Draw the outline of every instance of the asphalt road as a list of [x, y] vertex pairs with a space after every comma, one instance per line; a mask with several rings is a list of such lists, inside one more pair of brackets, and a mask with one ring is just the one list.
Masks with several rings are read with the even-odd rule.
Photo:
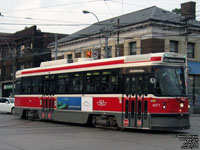
[[[190, 130], [174, 132], [157, 132], [153, 131], [133, 130], [127, 130], [123, 131], [103, 128], [95, 128], [76, 125], [63, 123], [47, 122], [42, 121], [22, 120], [13, 116], [9, 114], [0, 114], [0, 150], [175, 150], [181, 149], [181, 146], [183, 146], [184, 141], [182, 141], [177, 137], [174, 136], [182, 134], [185, 136], [200, 135], [200, 116], [191, 117], [191, 125], [192, 125]], [[199, 141], [195, 143], [199, 143]]]

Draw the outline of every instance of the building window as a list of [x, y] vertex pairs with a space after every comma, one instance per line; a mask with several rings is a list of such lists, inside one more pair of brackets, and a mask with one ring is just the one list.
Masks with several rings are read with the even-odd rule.
[[194, 84], [195, 88], [195, 105], [200, 105], [200, 76], [195, 76], [195, 84], [194, 82], [195, 86]]
[[131, 42], [130, 44], [129, 42], [130, 51], [130, 55], [136, 55], [136, 49], [137, 51], [136, 46], [136, 42]]
[[24, 53], [25, 47], [25, 45], [21, 45], [20, 49], [21, 53]]
[[76, 52], [75, 54], [75, 58], [81, 58], [81, 52]]
[[108, 47], [107, 58], [111, 58], [112, 56], [112, 46], [110, 46]]
[[92, 51], [93, 57], [95, 59], [100, 59], [101, 57], [101, 53], [100, 48], [98, 49], [93, 49], [93, 53]]
[[21, 65], [20, 69], [22, 70], [25, 69], [25, 65], [23, 65], [25, 64]]
[[178, 53], [178, 41], [172, 41], [171, 39], [170, 44], [170, 52], [173, 52]]
[[197, 75], [193, 76], [190, 75], [188, 79], [189, 83], [188, 81], [188, 93], [191, 106], [192, 105], [200, 105], [200, 76]]
[[194, 58], [194, 54], [195, 44], [193, 43], [188, 43], [187, 48], [187, 54], [188, 58]]
[[72, 60], [72, 54], [68, 54], [67, 57], [68, 60]]

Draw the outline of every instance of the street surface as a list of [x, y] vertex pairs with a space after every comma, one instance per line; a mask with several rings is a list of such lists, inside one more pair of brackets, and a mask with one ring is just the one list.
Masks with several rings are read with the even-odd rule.
[[26, 120], [22, 120], [11, 115], [2, 113], [0, 116], [0, 150], [176, 150], [180, 149], [184, 141], [182, 141], [178, 138], [174, 136], [178, 134], [191, 135], [200, 135], [200, 115], [195, 116], [191, 117], [191, 129], [186, 131], [168, 132], [149, 131], [137, 130], [127, 130], [123, 131], [111, 129], [103, 128], [95, 128], [77, 125], [71, 124], [50, 122], [38, 121]]

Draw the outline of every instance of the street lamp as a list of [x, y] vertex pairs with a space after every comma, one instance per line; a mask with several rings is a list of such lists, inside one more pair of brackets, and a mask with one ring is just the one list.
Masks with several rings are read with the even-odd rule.
[[[108, 51], [108, 40], [107, 36], [106, 37], [105, 42], [106, 40], [105, 45], [105, 56], [103, 57], [107, 58], [108, 54], [107, 55]], [[97, 18], [98, 24], [100, 22], [97, 16], [92, 12], [85, 10], [81, 11], [85, 14], [93, 14], [91, 15], [95, 16], [96, 20]], [[99, 42], [102, 48], [102, 45], [100, 37], [101, 32], [99, 30]], [[106, 33], [103, 35], [107, 35]]]
[[98, 22], [99, 23], [100, 22], [97, 16], [93, 13], [89, 11], [85, 10], [81, 11], [85, 14], [89, 14], [89, 13], [93, 15], [94, 15]]

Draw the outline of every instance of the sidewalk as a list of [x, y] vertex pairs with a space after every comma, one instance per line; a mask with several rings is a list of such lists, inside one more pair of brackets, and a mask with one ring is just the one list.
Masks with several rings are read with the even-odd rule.
[[190, 117], [200, 117], [200, 114], [190, 114]]

